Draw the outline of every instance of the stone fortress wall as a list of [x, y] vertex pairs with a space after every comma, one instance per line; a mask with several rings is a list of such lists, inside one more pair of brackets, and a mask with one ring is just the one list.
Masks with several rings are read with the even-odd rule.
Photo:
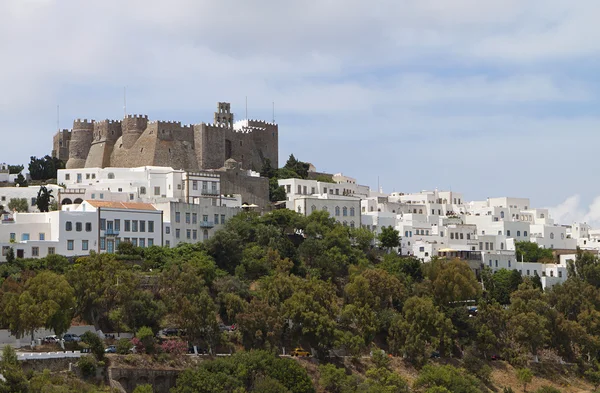
[[105, 120], [99, 121], [80, 119], [74, 121], [72, 130], [61, 130], [54, 135], [52, 155], [66, 162], [67, 169], [90, 167], [120, 167], [165, 166], [192, 171], [206, 169], [217, 169], [222, 167], [227, 159], [234, 159], [244, 168], [259, 171], [267, 158], [273, 167], [278, 167], [278, 124], [257, 120], [246, 120], [234, 122], [229, 103], [218, 102], [213, 123], [202, 123], [191, 125], [183, 125], [179, 122], [165, 121], [149, 121], [147, 115], [129, 115], [121, 121], [115, 120]]

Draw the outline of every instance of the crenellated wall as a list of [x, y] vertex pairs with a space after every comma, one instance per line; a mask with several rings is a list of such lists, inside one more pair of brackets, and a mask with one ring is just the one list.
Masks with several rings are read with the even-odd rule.
[[174, 168], [187, 170], [216, 169], [223, 167], [225, 160], [232, 158], [238, 162], [242, 168], [259, 171], [267, 158], [273, 167], [278, 167], [278, 124], [257, 120], [242, 120], [234, 123], [229, 103], [219, 102], [215, 114], [215, 123], [207, 124], [184, 125], [176, 121], [149, 121], [147, 115], [128, 115], [122, 121], [104, 120], [98, 122], [78, 119], [74, 121], [72, 131], [64, 130], [56, 134], [53, 139], [53, 156], [64, 157], [68, 155], [67, 168], [106, 167], [169, 166]]

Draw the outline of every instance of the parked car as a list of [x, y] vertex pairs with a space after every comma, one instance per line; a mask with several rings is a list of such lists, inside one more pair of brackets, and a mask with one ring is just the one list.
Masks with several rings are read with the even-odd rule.
[[107, 347], [104, 352], [107, 353], [116, 353], [117, 351], [116, 347], [115, 345], [111, 345]]
[[225, 332], [231, 332], [235, 331], [237, 327], [236, 326], [235, 324], [230, 325], [226, 325], [222, 323], [220, 323], [219, 326], [220, 331]]
[[54, 344], [60, 342], [60, 339], [55, 335], [48, 335], [50, 336], [46, 336], [42, 341], [46, 344]]
[[440, 358], [440, 353], [438, 351], [434, 351], [430, 354], [430, 358], [432, 359], [436, 359]]
[[306, 357], [310, 356], [310, 353], [302, 348], [300, 347], [295, 348], [290, 354], [293, 357]]
[[68, 333], [63, 336], [63, 340], [66, 342], [80, 342], [81, 340], [81, 338], [76, 334], [70, 333]]

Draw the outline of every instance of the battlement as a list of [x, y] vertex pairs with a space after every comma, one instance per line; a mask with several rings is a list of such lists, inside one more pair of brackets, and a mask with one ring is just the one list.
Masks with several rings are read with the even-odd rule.
[[157, 125], [171, 125], [181, 126], [181, 122], [179, 121], [150, 121], [149, 124], [152, 125], [156, 124]]
[[148, 115], [134, 114], [130, 114], [132, 115], [127, 115], [127, 118], [130, 119], [143, 119], [148, 120]]
[[122, 123], [122, 121], [121, 120], [117, 120], [105, 119], [106, 120], [96, 121], [96, 124], [100, 124], [117, 125], [121, 125]]
[[82, 119], [84, 120], [77, 118], [73, 123], [73, 130], [92, 130], [95, 122], [94, 120]]

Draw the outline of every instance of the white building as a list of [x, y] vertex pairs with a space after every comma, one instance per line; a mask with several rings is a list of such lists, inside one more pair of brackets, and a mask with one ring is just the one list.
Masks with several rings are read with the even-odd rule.
[[358, 185], [355, 183], [347, 182], [333, 183], [307, 179], [299, 179], [291, 178], [278, 180], [278, 184], [284, 188], [286, 193], [286, 200], [291, 202], [295, 199], [303, 196], [329, 194], [331, 197], [338, 196], [354, 196], [364, 198], [369, 197], [369, 187]]
[[[41, 186], [32, 186], [24, 187], [12, 186], [10, 187], [0, 187], [0, 203], [7, 212], [9, 210], [8, 205], [11, 199], [26, 199], [28, 206], [28, 212], [39, 212], [39, 211], [36, 205], [37, 197]], [[57, 199], [61, 188], [60, 186], [49, 184], [45, 187], [50, 191], [52, 191], [52, 195]]]
[[14, 183], [18, 175], [19, 174], [10, 174], [9, 168], [8, 164], [4, 163], [0, 163], [0, 183]]
[[0, 225], [0, 245], [2, 249], [1, 261], [5, 261], [8, 249], [12, 247], [17, 258], [40, 258], [52, 254], [58, 254], [70, 257], [88, 255], [91, 249], [99, 253], [114, 252], [121, 241], [131, 241], [135, 246], [146, 247], [154, 245], [162, 245], [162, 213], [149, 204], [96, 201], [85, 201], [79, 205], [65, 206], [64, 210], [44, 213], [23, 213], [5, 214]]
[[288, 208], [292, 209], [300, 214], [307, 216], [313, 212], [318, 210], [325, 211], [338, 222], [346, 226], [355, 227], [360, 227], [361, 223], [360, 198], [356, 197], [326, 194], [318, 195], [305, 195], [294, 198], [292, 202], [286, 202], [289, 204]]

